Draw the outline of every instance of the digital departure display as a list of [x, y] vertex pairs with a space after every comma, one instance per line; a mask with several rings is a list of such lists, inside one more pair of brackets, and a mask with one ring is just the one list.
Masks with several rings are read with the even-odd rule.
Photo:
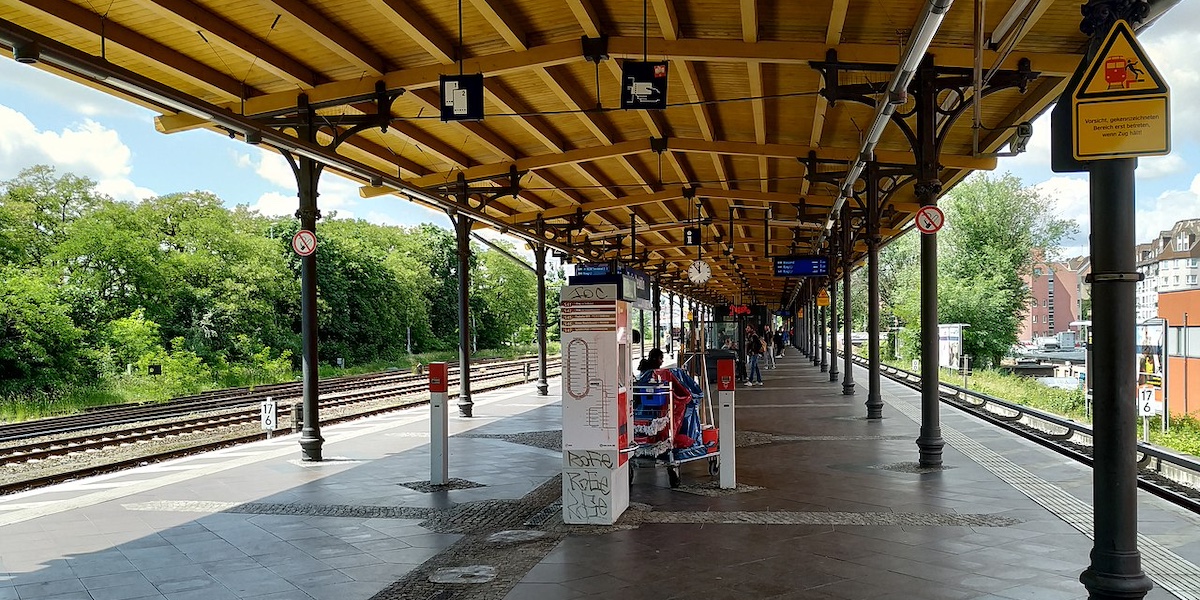
[[828, 258], [819, 256], [794, 256], [790, 257], [774, 257], [774, 275], [781, 277], [796, 277], [827, 276], [829, 272]]

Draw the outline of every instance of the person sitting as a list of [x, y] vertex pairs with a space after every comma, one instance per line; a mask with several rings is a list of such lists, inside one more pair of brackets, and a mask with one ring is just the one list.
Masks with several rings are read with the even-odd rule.
[[637, 370], [641, 373], [643, 373], [661, 368], [664, 360], [664, 353], [658, 348], [653, 348], [648, 354], [648, 356], [640, 360]]

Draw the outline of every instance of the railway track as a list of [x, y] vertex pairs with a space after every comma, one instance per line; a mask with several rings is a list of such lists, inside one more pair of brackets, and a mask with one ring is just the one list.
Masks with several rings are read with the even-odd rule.
[[[160, 405], [115, 407], [66, 417], [39, 420], [0, 429], [0, 472], [19, 467], [30, 476], [7, 477], [0, 485], [0, 494], [21, 490], [263, 438], [266, 432], [258, 431], [261, 401], [269, 395], [284, 405], [300, 401], [300, 385], [291, 383], [248, 390], [226, 390], [174, 400]], [[393, 372], [328, 380], [321, 385], [320, 407], [322, 424], [360, 418], [429, 402], [426, 376]], [[472, 391], [479, 391], [523, 383], [536, 376], [536, 358], [472, 364]], [[291, 411], [281, 410], [279, 427], [275, 431], [291, 431]], [[548, 361], [548, 374], [557, 374], [561, 366], [556, 356]], [[93, 459], [107, 451], [122, 455], [110, 461]], [[42, 462], [56, 464], [61, 468], [32, 469]], [[85, 458], [77, 469], [70, 465], [73, 457]], [[181, 445], [171, 440], [202, 437]], [[451, 387], [450, 397], [457, 397], [457, 387]], [[162, 445], [174, 446], [164, 451]], [[457, 375], [457, 366], [450, 373]]]
[[[939, 395], [942, 402], [1052, 449], [1087, 465], [1092, 465], [1092, 430], [1088, 425], [1066, 418], [943, 382], [939, 382]], [[1138, 441], [1139, 465], [1138, 483], [1140, 488], [1194, 512], [1200, 512], [1200, 462], [1194, 457]], [[921, 383], [920, 376], [905, 370], [881, 364], [880, 369], [881, 374], [897, 382], [919, 391]], [[856, 356], [853, 361], [864, 368], [868, 366], [866, 360]]]
[[[269, 396], [280, 402], [300, 399], [303, 385], [298, 381], [243, 388], [231, 388], [178, 398], [163, 403], [117, 405], [94, 408], [79, 414], [16, 423], [0, 424], [0, 444], [18, 440], [49, 435], [57, 435], [97, 428], [174, 417], [196, 411], [209, 411], [257, 405]], [[319, 394], [323, 396], [356, 390], [370, 385], [386, 386], [425, 381], [425, 376], [398, 371], [385, 372], [325, 379], [319, 382]], [[536, 358], [525, 358], [512, 361], [484, 361], [472, 363], [472, 369], [478, 372], [485, 372], [495, 366], [517, 364], [530, 364], [532, 369], [536, 369]], [[459, 373], [457, 363], [450, 363], [451, 380], [456, 380]]]

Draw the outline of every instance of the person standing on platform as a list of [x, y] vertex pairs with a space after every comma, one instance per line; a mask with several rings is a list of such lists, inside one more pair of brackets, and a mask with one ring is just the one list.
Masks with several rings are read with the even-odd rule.
[[[782, 358], [783, 356], [787, 341], [786, 340], [786, 332], [783, 330], [777, 330], [774, 334], [774, 341], [773, 345], [776, 358]], [[775, 364], [773, 359], [772, 364]]]
[[765, 347], [766, 369], [775, 369], [775, 343], [770, 326], [764, 329], [763, 340]]
[[746, 346], [746, 352], [749, 364], [748, 386], [763, 385], [761, 373], [759, 366], [759, 361], [765, 351], [765, 346], [760, 337], [756, 334], [752, 333]]

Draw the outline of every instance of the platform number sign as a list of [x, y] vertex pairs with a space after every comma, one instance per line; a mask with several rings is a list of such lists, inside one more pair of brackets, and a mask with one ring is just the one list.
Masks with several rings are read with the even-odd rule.
[[1156, 414], [1155, 388], [1152, 386], [1143, 386], [1138, 388], [1138, 404], [1139, 416], [1148, 417], [1152, 416]]
[[277, 404], [273, 399], [268, 397], [260, 406], [260, 420], [262, 429], [269, 432], [274, 430], [277, 425]]

